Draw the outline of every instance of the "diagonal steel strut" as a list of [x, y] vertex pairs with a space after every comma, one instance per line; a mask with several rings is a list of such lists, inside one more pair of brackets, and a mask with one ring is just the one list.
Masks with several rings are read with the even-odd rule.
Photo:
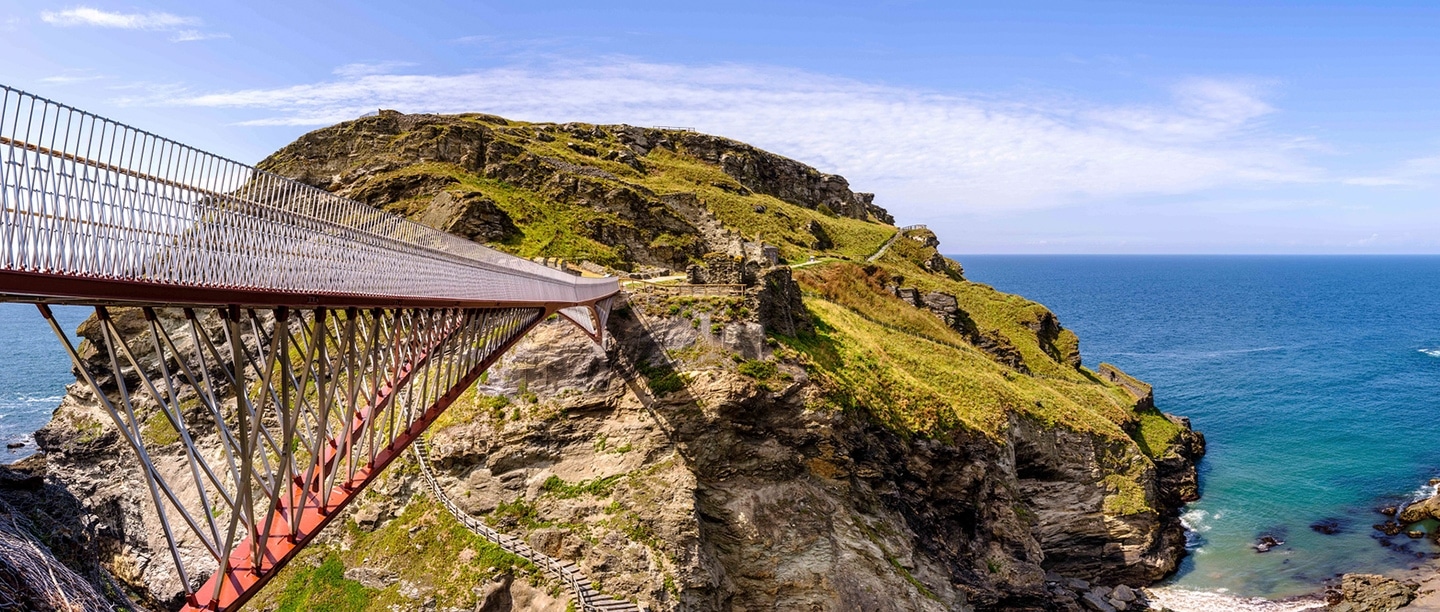
[[[108, 308], [97, 308], [103, 331], [90, 350], [109, 355], [109, 367], [99, 366], [85, 348], [72, 345], [43, 303], [40, 307], [75, 365], [138, 458], [191, 610], [234, 610], [250, 598], [417, 438], [499, 357], [546, 317], [542, 309], [348, 312], [346, 325], [328, 326], [324, 309], [297, 313], [281, 308], [269, 314], [269, 333], [240, 334], [240, 321], [258, 321], [260, 315], [222, 308], [210, 319], [212, 330], [193, 311], [184, 314], [191, 345], [183, 349], [152, 309], [145, 309], [147, 337], [124, 338]], [[158, 418], [175, 428], [180, 450], [146, 437]], [[201, 390], [195, 371], [230, 370], [221, 386]], [[304, 351], [291, 351], [289, 325], [305, 326], [310, 323]], [[184, 460], [188, 479], [167, 477], [166, 461]], [[195, 399], [216, 404], [212, 409], [185, 408], [186, 385]], [[143, 363], [132, 344], [156, 349], [149, 363]], [[325, 405], [314, 419], [303, 420], [309, 402]], [[229, 363], [216, 363], [223, 353], [215, 340], [229, 343]], [[357, 342], [359, 327], [370, 328], [370, 341]], [[391, 330], [386, 343], [378, 342], [386, 320]], [[359, 392], [367, 380], [375, 388], [372, 395]], [[276, 447], [262, 442], [268, 435], [278, 440]], [[295, 368], [308, 372], [296, 378]]]
[[[580, 278], [499, 252], [348, 199], [0, 84], [0, 301], [35, 302], [135, 459], [191, 610], [232, 610], [243, 604], [436, 419], [480, 374], [538, 323], [557, 313], [600, 342], [619, 286], [615, 278]], [[96, 306], [97, 331], [77, 347], [53, 319], [48, 303]]]

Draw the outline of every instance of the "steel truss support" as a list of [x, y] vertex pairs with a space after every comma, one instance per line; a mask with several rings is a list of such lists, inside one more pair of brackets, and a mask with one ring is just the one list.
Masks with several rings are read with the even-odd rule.
[[[525, 332], [551, 314], [563, 315], [599, 342], [620, 283], [614, 278], [581, 278], [529, 262], [374, 208], [75, 108], [0, 85], [0, 301], [36, 302], [137, 459], [191, 610], [232, 610], [244, 603]], [[88, 343], [76, 348], [50, 315], [47, 303], [95, 305], [100, 329]]]
[[[89, 345], [74, 346], [45, 305], [38, 306], [141, 465], [143, 478], [169, 545], [169, 554], [188, 593], [186, 610], [234, 610], [247, 601], [504, 353], [548, 313], [540, 308], [452, 309], [291, 309], [95, 308], [100, 329]], [[609, 302], [588, 308], [586, 331], [602, 330]]]

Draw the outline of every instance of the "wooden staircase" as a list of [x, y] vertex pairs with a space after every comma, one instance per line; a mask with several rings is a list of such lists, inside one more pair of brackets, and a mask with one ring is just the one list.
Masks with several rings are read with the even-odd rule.
[[616, 599], [596, 590], [590, 580], [584, 576], [574, 562], [558, 560], [532, 548], [521, 539], [497, 531], [458, 507], [442, 490], [430, 469], [424, 441], [417, 439], [412, 446], [422, 474], [435, 498], [463, 525], [468, 529], [505, 550], [529, 561], [565, 585], [572, 591], [577, 610], [585, 612], [644, 612], [641, 607], [629, 601]]

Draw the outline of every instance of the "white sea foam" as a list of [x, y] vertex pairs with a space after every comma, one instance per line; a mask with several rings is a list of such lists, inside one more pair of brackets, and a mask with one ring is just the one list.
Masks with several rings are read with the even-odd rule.
[[1325, 603], [1317, 599], [1274, 601], [1261, 598], [1250, 598], [1238, 597], [1219, 592], [1198, 591], [1176, 587], [1160, 587], [1150, 589], [1152, 605], [1161, 606], [1179, 612], [1295, 612], [1324, 610]]
[[[1181, 524], [1186, 530], [1201, 533], [1208, 531], [1212, 527], [1205, 522], [1210, 516], [1206, 510], [1190, 509], [1183, 513], [1180, 517]], [[1216, 518], [1220, 517], [1217, 513]]]
[[42, 395], [16, 394], [14, 395], [0, 395], [0, 405], [19, 403], [26, 404], [49, 403], [58, 403], [65, 397], [62, 395]]
[[[1206, 551], [1201, 547], [1204, 541], [1201, 534], [1210, 530], [1211, 526], [1207, 522], [1211, 517], [1207, 511], [1196, 509], [1190, 509], [1183, 513], [1180, 518], [1184, 531], [1186, 548], [1193, 554], [1202, 554]], [[1215, 513], [1214, 518], [1219, 518], [1220, 513]]]
[[1418, 351], [1429, 356], [1433, 357], [1440, 358], [1440, 348], [1423, 348]]

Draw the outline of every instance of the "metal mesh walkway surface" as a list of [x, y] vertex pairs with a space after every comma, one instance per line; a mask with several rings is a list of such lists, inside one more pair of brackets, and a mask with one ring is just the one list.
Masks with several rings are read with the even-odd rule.
[[[155, 510], [189, 610], [233, 610], [244, 604], [508, 349], [550, 314], [564, 316], [597, 341], [602, 339], [610, 306], [620, 289], [616, 279], [578, 277], [484, 247], [345, 198], [18, 90], [0, 86], [0, 301], [36, 303], [133, 456]], [[52, 318], [50, 303], [95, 306], [98, 331], [78, 348]]]

